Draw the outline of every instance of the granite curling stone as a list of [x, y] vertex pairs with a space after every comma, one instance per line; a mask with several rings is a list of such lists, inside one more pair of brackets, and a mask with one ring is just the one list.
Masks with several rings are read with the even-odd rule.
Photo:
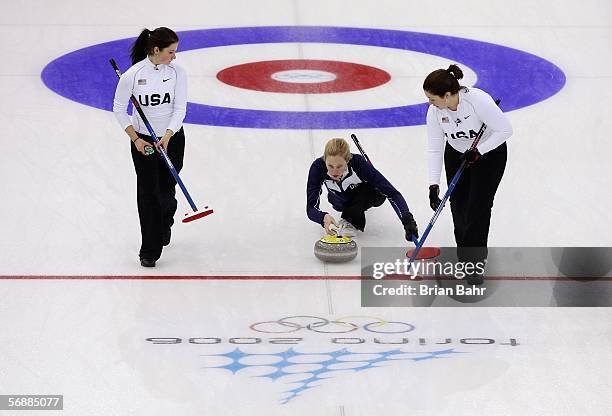
[[347, 262], [355, 258], [358, 253], [358, 247], [356, 242], [349, 238], [329, 235], [317, 240], [314, 246], [314, 255], [320, 260], [325, 262], [336, 263]]

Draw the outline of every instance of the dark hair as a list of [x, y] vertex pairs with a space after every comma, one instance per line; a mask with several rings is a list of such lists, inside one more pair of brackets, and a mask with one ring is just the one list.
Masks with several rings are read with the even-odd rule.
[[443, 97], [446, 92], [449, 92], [454, 95], [462, 88], [458, 81], [463, 78], [463, 72], [457, 65], [453, 64], [446, 69], [439, 69], [429, 74], [424, 81], [423, 85], [423, 89], [431, 94], [438, 96]]
[[144, 28], [136, 40], [132, 45], [130, 53], [132, 64], [139, 62], [147, 57], [148, 55], [153, 53], [153, 49], [157, 47], [161, 50], [178, 41], [179, 39], [176, 33], [171, 29], [164, 27], [159, 27], [152, 31]]

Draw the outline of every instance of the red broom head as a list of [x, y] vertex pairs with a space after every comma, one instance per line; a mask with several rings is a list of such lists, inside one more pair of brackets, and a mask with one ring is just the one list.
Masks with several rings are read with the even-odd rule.
[[[429, 259], [435, 258], [436, 257], [440, 255], [440, 248], [436, 247], [422, 247], [418, 253], [416, 260]], [[410, 258], [413, 254], [416, 248], [412, 248], [407, 251], [406, 256]]]
[[[197, 211], [186, 213], [184, 218], [182, 220], [183, 223], [186, 223], [194, 221], [207, 216], [213, 214], [214, 211], [212, 209], [208, 209], [204, 211], [195, 210]], [[204, 207], [207, 208], [209, 207]]]

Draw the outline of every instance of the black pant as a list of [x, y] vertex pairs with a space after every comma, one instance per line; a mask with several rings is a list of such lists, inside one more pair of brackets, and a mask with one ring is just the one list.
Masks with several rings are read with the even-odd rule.
[[[139, 257], [149, 259], [157, 260], [161, 255], [163, 245], [162, 240], [163, 235], [169, 231], [174, 222], [174, 217], [177, 207], [177, 201], [175, 197], [175, 188], [176, 182], [161, 155], [156, 151], [154, 155], [145, 156], [138, 151], [132, 142], [131, 149], [131, 154], [137, 176], [137, 201], [142, 240]], [[178, 173], [183, 165], [185, 139], [183, 127], [169, 140], [167, 153]], [[139, 133], [138, 136], [148, 142], [152, 143], [151, 137]]]
[[[495, 149], [481, 156], [475, 163], [464, 170], [450, 198], [450, 203], [454, 226], [454, 231], [457, 247], [472, 248], [472, 249], [458, 249], [458, 256], [460, 261], [483, 261], [487, 255], [487, 246], [491, 215], [495, 194], [503, 175], [507, 159], [507, 145], [503, 143]], [[444, 158], [447, 181], [449, 185], [461, 163], [460, 157], [462, 154], [447, 144], [445, 148]]]
[[365, 212], [369, 208], [381, 206], [386, 199], [378, 190], [368, 183], [361, 183], [352, 193], [351, 198], [342, 212], [341, 218], [342, 218], [349, 222], [357, 229], [363, 231], [366, 223]]

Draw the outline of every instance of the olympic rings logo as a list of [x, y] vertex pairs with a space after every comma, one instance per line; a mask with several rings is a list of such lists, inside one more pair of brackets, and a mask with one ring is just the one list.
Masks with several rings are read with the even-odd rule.
[[[285, 317], [274, 321], [263, 321], [254, 323], [248, 327], [254, 331], [263, 333], [278, 334], [293, 333], [304, 329], [310, 331], [318, 333], [337, 334], [341, 334], [353, 332], [361, 329], [372, 333], [391, 334], [397, 334], [410, 332], [414, 330], [415, 326], [406, 322], [394, 321], [388, 321], [377, 317], [359, 316], [351, 316], [330, 320], [322, 317], [303, 315]], [[353, 320], [366, 320], [369, 322], [361, 324], [353, 322]]]

